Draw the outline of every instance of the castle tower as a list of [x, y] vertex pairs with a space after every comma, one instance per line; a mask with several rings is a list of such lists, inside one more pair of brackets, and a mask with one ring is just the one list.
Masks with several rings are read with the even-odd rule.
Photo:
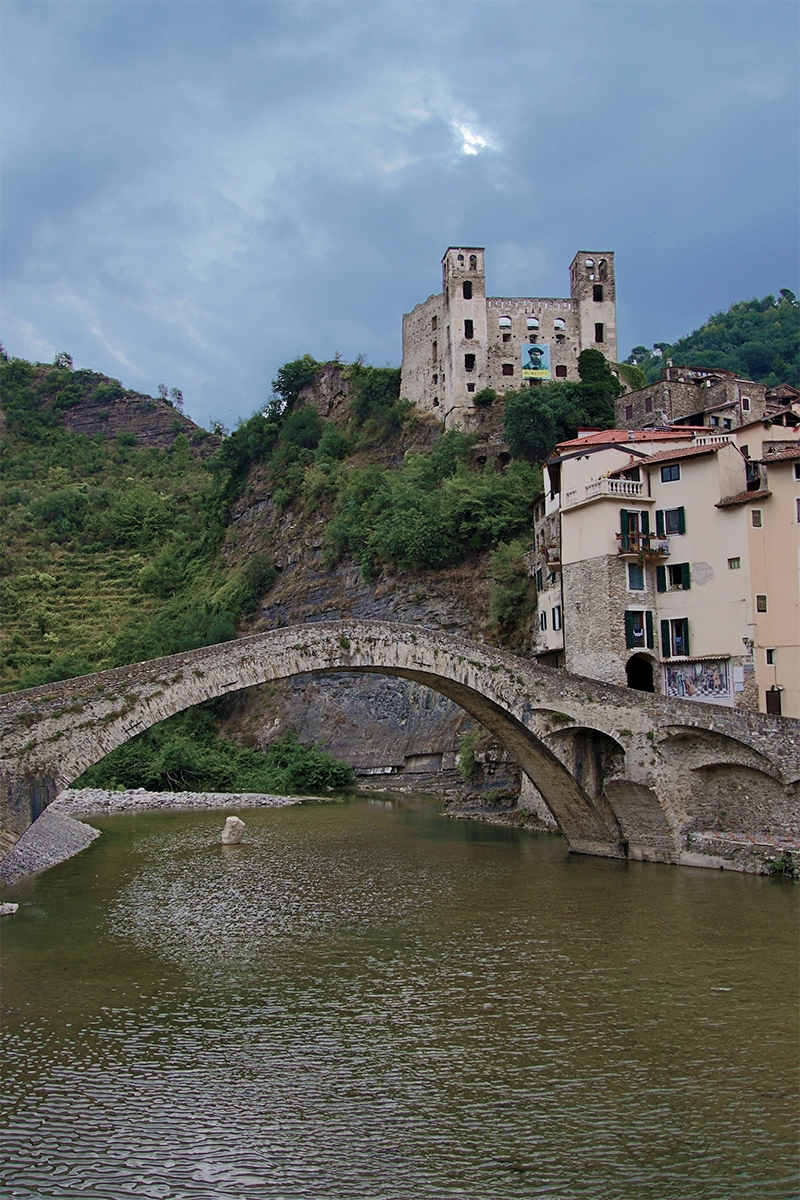
[[615, 363], [617, 359], [616, 303], [614, 264], [614, 253], [606, 251], [585, 251], [577, 253], [570, 267], [571, 298], [578, 314], [579, 330], [579, 350], [593, 348], [601, 351], [609, 362]]
[[445, 326], [442, 364], [445, 375], [445, 386], [443, 390], [445, 424], [449, 427], [458, 421], [461, 413], [473, 411], [473, 394], [480, 390], [486, 377], [488, 348], [484, 258], [484, 247], [449, 247], [442, 260]]

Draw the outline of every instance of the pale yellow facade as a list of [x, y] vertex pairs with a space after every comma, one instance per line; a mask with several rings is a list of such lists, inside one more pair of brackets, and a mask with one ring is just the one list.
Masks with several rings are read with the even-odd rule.
[[[559, 445], [545, 466], [545, 493], [537, 505], [531, 569], [539, 589], [534, 651], [542, 662], [605, 681], [707, 702], [800, 717], [800, 460], [789, 456], [798, 449], [797, 427], [774, 431], [760, 422], [725, 435], [685, 429], [596, 433]], [[749, 438], [747, 459], [737, 445], [737, 435]]]

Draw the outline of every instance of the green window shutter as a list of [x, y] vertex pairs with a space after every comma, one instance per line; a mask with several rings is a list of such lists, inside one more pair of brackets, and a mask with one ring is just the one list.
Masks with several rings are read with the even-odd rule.
[[668, 620], [661, 620], [661, 647], [662, 657], [667, 658], [671, 656], [670, 633], [670, 626]]
[[625, 626], [626, 648], [631, 649], [635, 648], [635, 643], [633, 619], [633, 613], [626, 611], [625, 614]]
[[646, 637], [646, 642], [647, 648], [652, 649], [654, 648], [654, 638], [653, 617], [652, 612], [646, 611], [645, 615]]
[[628, 510], [621, 509], [620, 514], [620, 531], [622, 535], [621, 547], [623, 551], [627, 551], [629, 548], [628, 531], [629, 533], [628, 518]]
[[658, 537], [665, 537], [665, 529], [664, 510], [656, 510], [655, 516], [656, 518], [656, 531]]
[[641, 530], [643, 534], [649, 536], [650, 532], [649, 512], [644, 510], [641, 514]]
[[691, 586], [691, 577], [690, 564], [688, 563], [681, 564], [682, 580], [682, 588], [685, 590], [689, 590]]
[[684, 619], [683, 623], [684, 639], [684, 652], [687, 657], [691, 654], [689, 631], [689, 624], [688, 619]]
[[656, 570], [657, 591], [663, 593], [667, 591], [667, 585], [666, 566], [662, 565], [657, 565]]
[[678, 531], [680, 535], [685, 534], [686, 530], [685, 513], [685, 508], [682, 506], [677, 509], [678, 517]]

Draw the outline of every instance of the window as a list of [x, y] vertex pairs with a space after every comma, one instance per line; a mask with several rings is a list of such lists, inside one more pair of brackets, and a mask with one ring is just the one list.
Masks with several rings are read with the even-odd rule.
[[595, 343], [600, 343], [601, 345], [604, 341], [604, 323], [595, 323]]
[[658, 592], [664, 592], [678, 590], [689, 590], [691, 586], [691, 572], [689, 563], [679, 563], [666, 565], [659, 564], [656, 568], [656, 583]]
[[796, 523], [800, 523], [800, 498], [795, 499], [796, 509]]
[[432, 331], [436, 331], [438, 326], [438, 318], [435, 314], [431, 320], [431, 327]]
[[475, 384], [473, 383], [468, 383], [467, 386], [467, 392], [472, 394], [475, 390]]
[[474, 324], [473, 320], [468, 319], [464, 321], [464, 335], [467, 340], [471, 340], [474, 335]]
[[739, 447], [742, 454], [746, 459], [749, 458], [749, 445], [743, 445]]
[[781, 715], [781, 692], [777, 687], [773, 687], [765, 692], [765, 705], [767, 713], [773, 715]]
[[473, 254], [469, 256], [469, 266], [470, 270], [477, 270], [477, 255]]
[[510, 329], [512, 326], [512, 319], [508, 316], [500, 316], [498, 324], [501, 329]]
[[650, 396], [646, 396], [644, 403], [644, 409], [646, 413], [652, 412], [652, 399]]
[[508, 363], [504, 363], [502, 366], [502, 376], [512, 376], [514, 373], [514, 368], [513, 364]]
[[689, 655], [689, 633], [688, 620], [684, 618], [670, 620], [661, 620], [662, 657], [684, 657]]
[[600, 280], [605, 281], [607, 278], [607, 260], [603, 259], [600, 259], [598, 265], [598, 273]]
[[715, 416], [711, 416], [710, 423], [712, 427], [719, 427], [719, 418]]
[[767, 665], [776, 665], [776, 652], [775, 648], [767, 648], [765, 651], [765, 659]]
[[438, 343], [435, 339], [432, 344], [432, 360], [435, 364], [438, 358]]
[[622, 473], [622, 478], [634, 482], [640, 482], [640, 467], [634, 467], [627, 470]]
[[603, 288], [602, 284], [595, 284], [593, 287], [593, 301], [598, 302], [603, 302]]
[[751, 523], [753, 528], [762, 528], [762, 510], [758, 509], [753, 509], [751, 512]]
[[457, 257], [458, 259], [459, 264], [463, 264], [465, 260], [463, 254], [459, 253]]
[[566, 330], [566, 323], [565, 319], [561, 318], [556, 318], [554, 321], [554, 330], [557, 331], [562, 332]]
[[435, 396], [433, 399], [433, 404], [434, 408], [439, 406], [439, 401], [438, 397]]
[[795, 480], [800, 480], [800, 462], [796, 462], [794, 465], [794, 476]]
[[562, 613], [561, 606], [557, 604], [552, 611], [552, 627], [554, 631], [560, 631], [562, 622], [561, 617]]
[[464, 358], [465, 368], [466, 372], [470, 372], [474, 371], [475, 367], [476, 356], [473, 354], [466, 354]]
[[729, 431], [732, 427], [732, 419], [723, 419], [723, 429]]
[[585, 269], [589, 272], [594, 270], [594, 262], [593, 258], [586, 258], [585, 263]]
[[543, 571], [540, 567], [536, 572], [536, 585], [537, 591], [541, 592], [543, 585]]
[[472, 298], [472, 281], [467, 280], [462, 283], [462, 290], [463, 298], [468, 300]]
[[767, 594], [756, 594], [755, 601], [756, 599], [756, 613], [767, 613], [768, 610], [767, 605]]
[[527, 322], [527, 330], [538, 330], [540, 326], [539, 320], [535, 317], [528, 317]]
[[628, 591], [645, 591], [645, 575], [643, 566], [635, 563], [628, 563]]
[[682, 506], [678, 508], [656, 511], [656, 532], [659, 537], [682, 535], [686, 533], [685, 510]]
[[741, 562], [740, 557], [736, 556], [728, 559], [728, 568], [732, 570], [739, 569], [741, 568]]
[[540, 631], [547, 631], [547, 614], [545, 610], [540, 613]]
[[563, 379], [567, 378], [567, 367], [563, 365], [557, 365], [555, 368], [555, 374], [556, 378]]
[[633, 406], [628, 404], [625, 408], [625, 420], [631, 420], [633, 416]]
[[742, 411], [750, 411], [750, 399], [747, 397], [741, 397], [741, 405]]
[[653, 620], [651, 612], [642, 610], [629, 610], [624, 613], [625, 621], [625, 631], [626, 647], [630, 649], [654, 647]]
[[508, 332], [504, 332], [502, 335], [502, 341], [505, 343], [510, 342], [512, 335]]
[[661, 482], [668, 482], [680, 480], [680, 468], [679, 464], [670, 464], [661, 467]]

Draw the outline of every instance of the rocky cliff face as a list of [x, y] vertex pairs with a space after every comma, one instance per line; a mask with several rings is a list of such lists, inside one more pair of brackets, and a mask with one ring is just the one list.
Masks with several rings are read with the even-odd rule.
[[[223, 734], [262, 748], [293, 728], [304, 742], [314, 741], [354, 766], [362, 783], [462, 791], [463, 782], [455, 770], [459, 740], [474, 725], [461, 708], [430, 690], [395, 678], [336, 675], [304, 677], [236, 694], [225, 702]], [[483, 641], [489, 602], [488, 558], [447, 570], [384, 575], [368, 583], [351, 557], [329, 566], [323, 557], [323, 536], [326, 513], [278, 509], [263, 474], [255, 468], [235, 509], [227, 543], [231, 566], [262, 552], [278, 567], [278, 578], [243, 633], [292, 624], [350, 617], [413, 623]], [[325, 366], [314, 385], [301, 392], [300, 402], [313, 406], [325, 419], [343, 423], [350, 416], [347, 371], [336, 363]], [[369, 456], [397, 466], [406, 451], [429, 451], [442, 427], [426, 417], [411, 423], [390, 446], [373, 448]], [[504, 462], [501, 413], [491, 410], [476, 410], [476, 460]], [[513, 765], [488, 760], [476, 770], [476, 786], [507, 793], [518, 788], [518, 773]]]

